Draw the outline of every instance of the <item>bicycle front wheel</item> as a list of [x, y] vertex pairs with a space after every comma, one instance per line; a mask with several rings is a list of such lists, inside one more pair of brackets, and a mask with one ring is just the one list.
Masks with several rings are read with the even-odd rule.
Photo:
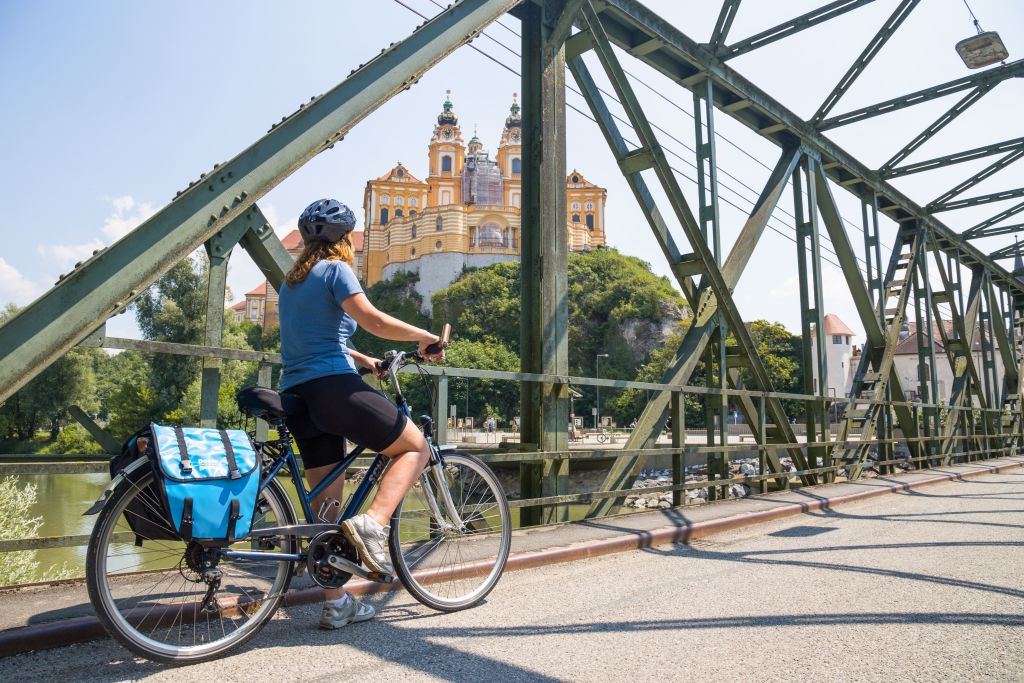
[[[154, 489], [153, 472], [147, 468], [133, 473], [116, 489], [100, 513], [87, 550], [86, 572], [89, 597], [102, 624], [111, 636], [138, 655], [166, 664], [190, 664], [216, 658], [249, 640], [274, 615], [289, 585], [294, 563], [269, 557], [265, 560], [238, 560], [218, 559], [196, 542], [183, 542], [175, 532]], [[287, 495], [275, 480], [258, 497], [252, 529], [294, 524], [294, 512]], [[234, 550], [296, 553], [299, 544], [295, 537], [278, 537], [271, 542], [241, 541], [229, 547]], [[210, 571], [216, 571], [217, 581], [206, 580]]]
[[440, 478], [444, 482], [439, 486], [429, 469], [411, 489], [392, 517], [389, 547], [396, 573], [410, 593], [422, 604], [441, 611], [455, 611], [469, 608], [481, 602], [497, 583], [505, 567], [511, 544], [511, 519], [506, 498], [495, 474], [482, 461], [467, 453], [458, 452], [445, 455]]

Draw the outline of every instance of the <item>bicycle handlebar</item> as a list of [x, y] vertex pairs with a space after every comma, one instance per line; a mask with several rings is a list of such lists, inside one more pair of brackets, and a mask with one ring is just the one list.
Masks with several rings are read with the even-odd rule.
[[[451, 323], [445, 323], [442, 328], [438, 341], [426, 347], [426, 352], [431, 355], [442, 353], [449, 345], [452, 328]], [[376, 367], [376, 372], [379, 373], [388, 369], [390, 365], [398, 356], [393, 352], [389, 352], [384, 361], [379, 362]], [[417, 352], [402, 354], [402, 359], [417, 362], [426, 362], [426, 359]], [[373, 374], [375, 371], [361, 366], [358, 370], [359, 375]]]

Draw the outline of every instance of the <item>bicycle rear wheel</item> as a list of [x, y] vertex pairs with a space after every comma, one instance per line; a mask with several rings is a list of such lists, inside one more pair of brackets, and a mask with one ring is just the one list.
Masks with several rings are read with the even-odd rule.
[[[110, 635], [134, 653], [166, 664], [190, 664], [216, 658], [252, 638], [275, 613], [290, 582], [294, 562], [271, 560], [214, 560], [212, 570], [206, 563], [214, 558], [196, 542], [186, 543], [176, 534], [161, 505], [154, 495], [152, 471], [147, 468], [133, 473], [113, 493], [99, 515], [87, 550], [86, 573], [89, 596], [98, 617]], [[260, 494], [253, 520], [253, 529], [294, 524], [294, 511], [283, 489], [275, 480]], [[240, 541], [230, 547], [236, 550], [297, 553], [296, 537], [280, 537], [259, 547], [255, 541]], [[150, 511], [146, 531], [132, 530], [127, 519], [142, 509]], [[207, 579], [217, 573], [216, 585]]]
[[[427, 471], [409, 492], [392, 517], [389, 548], [396, 573], [412, 595], [423, 604], [440, 611], [457, 611], [477, 605], [493, 589], [503, 572], [511, 545], [511, 518], [506, 499], [497, 477], [484, 463], [468, 453], [445, 454], [442, 472], [443, 487], [439, 487]], [[462, 523], [453, 522], [443, 496], [448, 496]]]

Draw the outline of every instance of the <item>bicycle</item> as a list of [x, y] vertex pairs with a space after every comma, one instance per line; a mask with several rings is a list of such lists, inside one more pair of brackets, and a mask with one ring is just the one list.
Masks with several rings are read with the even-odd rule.
[[[285, 597], [293, 575], [305, 573], [322, 588], [339, 588], [354, 576], [390, 584], [396, 577], [372, 573], [359, 565], [355, 550], [340, 532], [340, 523], [358, 513], [388, 466], [389, 459], [377, 453], [342, 513], [340, 501], [326, 501], [315, 518], [310, 503], [365, 451], [357, 446], [311, 491], [304, 486], [284, 417], [296, 408], [287, 393], [251, 389], [239, 393], [240, 407], [248, 417], [261, 417], [277, 430], [277, 437], [262, 442], [249, 435], [262, 459], [261, 484], [250, 535], [229, 546], [181, 540], [150, 487], [154, 476], [146, 458], [140, 458], [119, 473], [87, 514], [99, 513], [87, 550], [86, 573], [89, 596], [100, 622], [112, 637], [137, 655], [166, 664], [190, 664], [214, 659], [250, 640], [270, 620]], [[498, 479], [484, 463], [469, 453], [444, 449], [434, 442], [432, 419], [422, 415], [419, 423], [432, 452], [428, 466], [392, 516], [389, 550], [397, 578], [419, 602], [439, 611], [456, 611], [478, 605], [496, 585], [504, 569], [511, 543], [511, 513]], [[412, 418], [397, 375], [403, 367], [424, 362], [418, 354], [390, 350], [377, 368], [390, 381], [396, 406]], [[125, 515], [134, 500], [164, 519], [164, 528], [143, 538], [129, 528]], [[306, 523], [298, 523], [294, 506], [277, 476], [288, 472]]]

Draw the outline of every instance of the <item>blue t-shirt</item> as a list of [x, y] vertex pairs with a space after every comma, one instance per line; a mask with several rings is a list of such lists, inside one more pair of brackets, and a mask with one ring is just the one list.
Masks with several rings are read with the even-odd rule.
[[322, 260], [314, 265], [305, 280], [295, 285], [283, 284], [280, 289], [279, 304], [281, 348], [283, 367], [281, 382], [282, 390], [324, 376], [357, 372], [345, 343], [357, 329], [357, 322], [343, 311], [342, 302], [350, 296], [364, 291], [349, 265], [342, 261]]

